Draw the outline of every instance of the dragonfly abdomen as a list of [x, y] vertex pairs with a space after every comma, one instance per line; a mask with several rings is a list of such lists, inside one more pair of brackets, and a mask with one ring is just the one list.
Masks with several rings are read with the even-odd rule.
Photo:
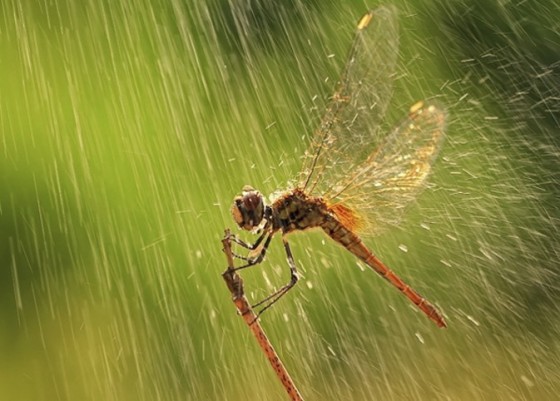
[[447, 327], [443, 317], [435, 307], [401, 279], [367, 248], [360, 238], [331, 215], [326, 215], [321, 225], [324, 231], [335, 241], [344, 247], [364, 262], [380, 275], [387, 280], [400, 291], [432, 320], [440, 327]]
[[325, 215], [321, 226], [326, 233], [328, 235], [335, 241], [347, 249], [364, 262], [368, 263], [368, 257], [372, 254], [363, 243], [359, 237], [334, 217], [330, 215]]

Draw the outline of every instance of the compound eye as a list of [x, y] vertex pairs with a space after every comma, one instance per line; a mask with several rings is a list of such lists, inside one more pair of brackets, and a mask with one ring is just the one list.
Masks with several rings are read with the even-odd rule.
[[264, 217], [264, 204], [262, 196], [259, 192], [246, 186], [243, 191], [242, 195], [235, 198], [231, 209], [232, 215], [236, 223], [243, 229], [248, 230], [252, 230], [259, 225]]
[[243, 197], [242, 201], [245, 208], [249, 211], [255, 211], [262, 207], [262, 197], [260, 193], [255, 191], [253, 191], [248, 193]]

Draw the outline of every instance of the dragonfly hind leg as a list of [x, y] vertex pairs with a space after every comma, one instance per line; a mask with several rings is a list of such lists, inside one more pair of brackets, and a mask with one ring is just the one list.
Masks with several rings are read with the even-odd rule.
[[282, 239], [287, 256], [288, 262], [290, 269], [290, 281], [285, 285], [272, 294], [268, 296], [265, 299], [252, 306], [256, 307], [264, 305], [257, 315], [260, 316], [263, 312], [269, 308], [275, 303], [292, 288], [293, 288], [299, 279], [299, 275], [297, 269], [289, 244], [285, 236], [282, 236]]

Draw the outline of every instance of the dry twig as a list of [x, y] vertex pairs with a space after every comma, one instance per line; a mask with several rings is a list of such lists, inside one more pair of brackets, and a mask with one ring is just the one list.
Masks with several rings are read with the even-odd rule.
[[231, 247], [230, 231], [226, 230], [225, 235], [222, 241], [223, 245], [223, 249], [226, 255], [228, 266], [226, 270], [222, 274], [228, 288], [232, 295], [232, 299], [238, 311], [253, 334], [275, 372], [290, 397], [291, 401], [303, 401], [302, 397], [262, 328], [258, 320], [258, 316], [254, 312], [244, 294], [243, 281], [235, 269]]

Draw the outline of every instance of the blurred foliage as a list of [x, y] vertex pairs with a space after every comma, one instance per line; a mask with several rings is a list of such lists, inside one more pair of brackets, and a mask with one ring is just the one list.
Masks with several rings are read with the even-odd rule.
[[[0, 313], [0, 400], [122, 400], [283, 399], [284, 393], [235, 311], [219, 273], [226, 267], [219, 240], [225, 227], [232, 227], [228, 204], [243, 184], [251, 183], [267, 193], [283, 186], [297, 171], [303, 151], [332, 89], [364, 5], [354, 2], [180, 1], [7, 1], [0, 8]], [[403, 0], [395, 3], [400, 12], [401, 52], [387, 128], [404, 116], [409, 105], [421, 98], [436, 97], [449, 107], [450, 119], [446, 144], [433, 174], [434, 190], [424, 193], [412, 207], [403, 226], [369, 243], [385, 262], [445, 311], [451, 328], [439, 331], [392, 289], [317, 232], [293, 237], [293, 250], [304, 276], [299, 285], [263, 317], [263, 324], [306, 399], [555, 400], [559, 390], [559, 217], [559, 11], [556, 2], [416, 2]], [[289, 277], [281, 246], [274, 240], [266, 264], [242, 273], [251, 299], [259, 300]]]

